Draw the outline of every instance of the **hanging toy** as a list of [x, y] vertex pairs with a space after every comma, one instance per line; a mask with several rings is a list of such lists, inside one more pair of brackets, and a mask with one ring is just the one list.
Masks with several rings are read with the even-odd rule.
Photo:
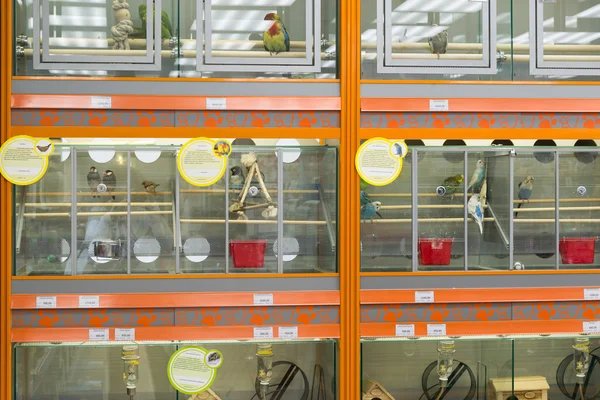
[[115, 19], [117, 23], [111, 29], [112, 36], [114, 40], [113, 50], [130, 50], [130, 47], [128, 39], [129, 34], [133, 33], [134, 30], [128, 3], [124, 0], [113, 0], [112, 8], [115, 13]]

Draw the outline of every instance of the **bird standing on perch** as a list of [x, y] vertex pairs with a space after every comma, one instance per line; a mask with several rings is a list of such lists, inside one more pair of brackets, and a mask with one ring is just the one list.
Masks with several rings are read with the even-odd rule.
[[485, 174], [485, 166], [482, 160], [477, 161], [476, 169], [473, 174], [468, 187], [467, 188], [467, 192], [472, 189], [474, 193], [480, 191], [482, 186]]
[[94, 166], [92, 166], [89, 171], [87, 175], [87, 182], [89, 187], [90, 187], [92, 194], [92, 198], [94, 198], [99, 197], [97, 188], [100, 183], [101, 183], [101, 179], [100, 175], [97, 171], [97, 168]]
[[372, 221], [375, 215], [380, 216], [378, 217], [383, 218], [381, 214], [379, 213], [381, 205], [381, 202], [377, 201], [373, 201], [373, 202], [367, 204], [361, 207], [360, 212], [360, 216], [361, 220], [366, 220], [368, 219]]
[[114, 191], [117, 185], [117, 180], [115, 175], [112, 170], [105, 170], [102, 179], [102, 183], [106, 186], [107, 190], [107, 191], [111, 196], [114, 201], [116, 196], [112, 195]]
[[285, 26], [278, 15], [275, 13], [268, 13], [264, 18], [265, 21], [274, 21], [268, 29], [264, 31], [263, 38], [264, 50], [269, 51], [270, 55], [277, 54], [281, 52], [289, 52], [290, 48], [290, 39]]
[[[527, 176], [525, 180], [524, 180], [518, 184], [518, 196], [519, 200], [523, 200], [524, 201], [518, 204], [517, 208], [521, 208], [525, 201], [529, 201], [532, 194], [533, 184], [534, 178], [531, 176]], [[518, 213], [515, 213], [515, 219], [518, 215]]]
[[[173, 31], [171, 23], [168, 15], [165, 11], [161, 11], [161, 39], [170, 39], [173, 35]], [[144, 37], [146, 36], [147, 23], [146, 19], [147, 15], [147, 8], [145, 4], [141, 4], [138, 9], [140, 17], [142, 22], [142, 26], [140, 34]], [[154, 19], [154, 8], [152, 16]]]
[[155, 194], [156, 192], [156, 188], [161, 185], [157, 184], [153, 183], [155, 182], [145, 180], [145, 181], [142, 182], [142, 186], [144, 187], [146, 192], [151, 194]]
[[[446, 54], [448, 46], [448, 32], [445, 30], [432, 37], [428, 37], [428, 41], [431, 53], [436, 54], [438, 59], [440, 59], [440, 54]], [[438, 27], [434, 23], [433, 27]]]
[[230, 176], [229, 181], [230, 185], [242, 185], [244, 182], [244, 177], [242, 168], [239, 166], [235, 166], [231, 168], [230, 169]]
[[368, 193], [362, 190], [360, 192], [360, 201], [361, 207], [365, 205], [373, 202]]
[[483, 210], [480, 198], [480, 194], [476, 193], [477, 194], [473, 194], [468, 203], [468, 212], [479, 227], [481, 235], [483, 232]]
[[454, 199], [455, 194], [457, 190], [463, 181], [464, 179], [464, 175], [460, 174], [446, 178], [443, 182], [442, 187], [444, 187], [445, 191], [444, 195], [452, 195], [451, 199]]

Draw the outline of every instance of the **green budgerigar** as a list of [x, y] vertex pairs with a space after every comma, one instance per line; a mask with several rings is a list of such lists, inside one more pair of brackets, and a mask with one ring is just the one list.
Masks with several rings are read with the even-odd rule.
[[[169, 39], [173, 36], [173, 32], [171, 23], [168, 15], [165, 11], [161, 11], [161, 39]], [[147, 8], [145, 4], [141, 4], [138, 9], [139, 13], [142, 23], [142, 27], [140, 33], [144, 37], [146, 34], [146, 25], [147, 23], [146, 19], [147, 13]], [[154, 18], [154, 12], [153, 15]]]
[[463, 181], [464, 179], [464, 175], [460, 174], [457, 175], [448, 177], [444, 180], [442, 186], [445, 190], [444, 195], [452, 195], [452, 199], [454, 196], [457, 190]]

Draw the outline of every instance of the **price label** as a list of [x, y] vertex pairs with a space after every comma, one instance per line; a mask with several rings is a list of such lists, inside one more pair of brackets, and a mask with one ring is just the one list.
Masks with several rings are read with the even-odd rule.
[[433, 303], [435, 298], [434, 297], [434, 291], [415, 291], [415, 302], [418, 303]]
[[278, 337], [281, 339], [297, 339], [298, 337], [298, 328], [299, 327], [296, 326], [292, 327], [278, 327]]
[[446, 334], [446, 324], [428, 324], [427, 327], [427, 335], [430, 336], [445, 336]]
[[112, 99], [111, 97], [101, 96], [92, 96], [91, 99], [91, 108], [109, 109], [112, 108]]
[[584, 300], [600, 300], [600, 288], [585, 288], [584, 291]]
[[206, 109], [213, 110], [225, 110], [227, 107], [227, 99], [225, 98], [207, 98], [206, 101]]
[[430, 100], [430, 111], [448, 111], [449, 109], [449, 101], [447, 100]]
[[273, 327], [254, 327], [254, 338], [257, 339], [272, 339], [273, 337]]
[[600, 321], [584, 321], [583, 324], [583, 332], [586, 333], [600, 333]]
[[115, 331], [115, 340], [122, 341], [134, 341], [135, 339], [135, 329], [133, 328], [116, 328]]
[[400, 337], [415, 336], [415, 328], [414, 324], [409, 324], [401, 325], [397, 324], [395, 332], [396, 332], [396, 336]]
[[99, 296], [79, 296], [79, 308], [98, 308], [100, 305]]
[[254, 305], [259, 306], [264, 306], [273, 305], [274, 303], [274, 298], [273, 294], [254, 294]]
[[56, 296], [40, 296], [36, 297], [36, 308], [56, 308], [57, 304]]
[[89, 341], [108, 341], [109, 339], [109, 329], [89, 329]]

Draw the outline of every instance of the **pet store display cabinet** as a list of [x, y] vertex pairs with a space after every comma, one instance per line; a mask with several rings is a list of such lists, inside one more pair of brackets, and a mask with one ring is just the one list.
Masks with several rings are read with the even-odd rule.
[[[14, 345], [14, 399], [26, 400], [73, 399], [97, 399], [166, 400], [171, 399], [202, 400], [263, 400], [286, 399], [292, 400], [323, 399], [336, 399], [336, 371], [337, 343], [333, 340], [313, 341], [237, 342], [150, 342], [18, 343]], [[201, 346], [209, 351], [217, 350], [215, 357], [221, 359], [210, 388], [202, 393], [190, 395], [178, 392], [171, 384], [167, 371], [170, 358], [176, 351], [188, 346]]]
[[417, 80], [426, 79], [498, 81], [529, 81], [542, 79], [557, 80], [597, 80], [600, 58], [600, 34], [595, 26], [598, 15], [597, 1], [591, 0], [574, 1], [562, 0], [528, 0], [524, 1], [502, 0], [438, 2], [427, 0], [377, 0], [375, 7], [371, 0], [361, 0], [361, 15], [362, 79], [376, 79]]
[[[276, 146], [234, 146], [228, 159], [226, 172], [218, 182], [208, 187], [195, 187], [181, 178], [177, 165], [177, 155], [180, 145], [91, 144], [89, 140], [69, 140], [69, 144], [57, 144], [44, 177], [36, 184], [14, 188], [14, 273], [19, 276], [119, 274], [238, 273], [308, 273], [337, 272], [337, 149], [325, 146], [280, 147]], [[244, 166], [249, 157], [255, 161]]]
[[528, 400], [569, 399], [576, 400], [595, 399], [600, 393], [600, 373], [597, 354], [600, 343], [597, 337], [582, 335], [541, 336], [537, 335], [516, 337], [457, 337], [390, 339], [363, 339], [361, 346], [362, 372], [362, 400], [423, 399], [438, 400]]
[[[509, 270], [592, 269], [600, 267], [596, 242], [599, 235], [599, 150], [595, 147], [519, 147], [495, 146], [481, 147], [413, 147], [406, 159], [402, 173], [391, 185], [375, 188], [363, 182], [361, 189], [361, 255], [363, 272], [470, 271]], [[370, 203], [379, 207], [379, 214], [365, 215], [365, 205]]]
[[70, 1], [33, 0], [28, 2], [14, 1], [14, 74], [21, 76], [60, 76], [179, 77], [227, 78], [231, 77], [262, 78], [268, 77], [291, 78], [337, 78], [336, 40], [337, 36], [337, 2], [324, 0], [270, 0], [259, 3], [251, 1], [209, 0], [184, 1], [172, 0], [122, 0], [74, 3]]

